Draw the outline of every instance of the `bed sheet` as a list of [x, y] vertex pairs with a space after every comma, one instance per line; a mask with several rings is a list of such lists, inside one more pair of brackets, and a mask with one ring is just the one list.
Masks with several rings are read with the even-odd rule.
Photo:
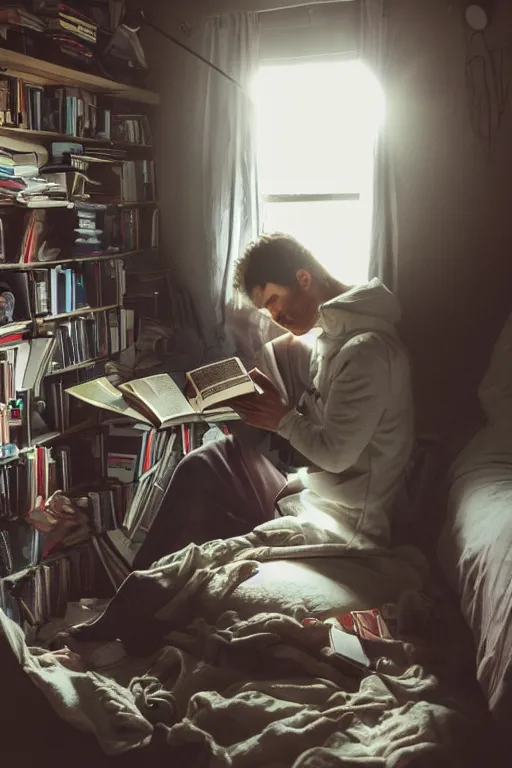
[[477, 677], [495, 717], [506, 722], [512, 706], [512, 564], [512, 438], [506, 426], [498, 427], [488, 426], [480, 432], [459, 457], [452, 468], [447, 520], [439, 544], [439, 559], [450, 584], [460, 594], [462, 612], [472, 631], [477, 651]]

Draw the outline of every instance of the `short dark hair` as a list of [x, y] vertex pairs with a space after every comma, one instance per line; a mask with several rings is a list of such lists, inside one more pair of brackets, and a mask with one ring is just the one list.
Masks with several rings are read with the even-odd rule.
[[258, 239], [247, 246], [243, 256], [237, 264], [234, 282], [234, 287], [250, 296], [256, 287], [264, 288], [267, 283], [274, 283], [281, 286], [291, 287], [295, 284], [297, 271], [304, 268], [317, 278], [324, 278], [328, 275], [325, 270], [314, 257], [311, 252], [293, 237], [284, 233], [262, 234]]

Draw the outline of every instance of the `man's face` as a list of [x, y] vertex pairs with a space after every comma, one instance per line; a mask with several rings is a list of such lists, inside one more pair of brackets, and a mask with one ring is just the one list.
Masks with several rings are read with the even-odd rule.
[[311, 276], [307, 272], [303, 274], [298, 273], [296, 284], [291, 288], [268, 282], [263, 288], [257, 286], [252, 293], [251, 298], [254, 304], [260, 309], [268, 309], [274, 321], [296, 335], [302, 335], [308, 332], [315, 326], [318, 316], [318, 309], [319, 305], [312, 289]]

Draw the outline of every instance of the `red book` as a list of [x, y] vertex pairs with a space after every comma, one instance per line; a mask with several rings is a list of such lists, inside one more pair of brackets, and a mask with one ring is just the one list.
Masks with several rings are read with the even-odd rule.
[[19, 333], [15, 334], [8, 335], [2, 336], [0, 336], [0, 345], [13, 343], [14, 342], [19, 341], [23, 339], [23, 334]]

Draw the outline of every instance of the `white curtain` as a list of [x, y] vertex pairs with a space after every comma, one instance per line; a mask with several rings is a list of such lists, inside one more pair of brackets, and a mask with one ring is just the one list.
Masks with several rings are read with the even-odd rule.
[[[378, 277], [393, 291], [398, 290], [398, 253], [396, 196], [395, 179], [392, 160], [391, 145], [390, 117], [387, 110], [384, 123], [376, 139], [374, 151], [374, 171], [371, 242], [370, 249], [370, 277]], [[385, 0], [360, 0], [360, 56], [378, 80], [384, 91], [387, 106], [392, 85], [391, 78], [391, 58], [392, 44], [390, 40], [385, 9]]]
[[206, 344], [207, 356], [212, 358], [226, 351], [225, 328], [226, 303], [230, 300], [234, 266], [247, 242], [257, 235], [259, 228], [253, 105], [248, 92], [258, 65], [258, 24], [256, 15], [251, 13], [235, 13], [208, 20], [187, 44], [226, 72], [240, 84], [240, 88], [196, 58], [180, 50], [167, 46], [158, 54], [162, 83], [158, 169], [162, 219], [162, 238], [163, 252], [176, 281], [190, 292]]

